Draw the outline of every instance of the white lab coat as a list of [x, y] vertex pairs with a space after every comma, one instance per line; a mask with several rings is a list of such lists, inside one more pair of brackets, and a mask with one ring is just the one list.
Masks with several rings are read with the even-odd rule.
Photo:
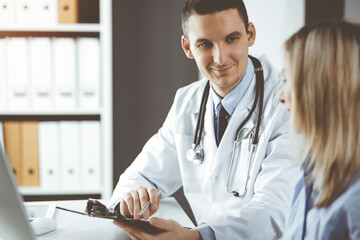
[[[160, 197], [167, 197], [183, 186], [184, 193], [191, 207], [198, 224], [207, 223], [214, 231], [217, 239], [272, 239], [280, 237], [284, 227], [285, 215], [290, 203], [294, 187], [300, 175], [299, 170], [289, 158], [289, 144], [288, 113], [283, 104], [279, 104], [278, 98], [283, 82], [279, 73], [271, 65], [264, 56], [260, 58], [264, 71], [265, 86], [263, 115], [260, 131], [260, 138], [251, 171], [247, 194], [242, 198], [227, 195], [225, 191], [225, 183], [231, 157], [235, 133], [239, 125], [248, 113], [253, 103], [255, 94], [255, 76], [244, 96], [234, 111], [219, 146], [216, 146], [214, 130], [214, 117], [213, 101], [210, 94], [207, 102], [202, 144], [205, 156], [202, 164], [197, 165], [187, 160], [186, 153], [192, 146], [202, 94], [207, 80], [203, 79], [178, 90], [173, 104], [163, 125], [158, 132], [147, 142], [142, 151], [128, 169], [122, 174], [111, 199], [109, 205], [113, 205], [121, 199], [122, 194], [140, 186], [155, 187], [161, 190]], [[239, 186], [245, 181], [247, 172], [245, 165], [248, 158], [248, 151], [242, 151], [247, 148], [248, 140], [244, 140], [237, 148], [238, 152], [241, 147], [240, 159], [247, 159], [239, 162], [239, 154], [237, 154], [233, 173], [229, 183], [230, 190], [240, 190]], [[255, 131], [254, 124], [257, 120], [258, 110], [256, 110], [251, 119], [244, 126]]]

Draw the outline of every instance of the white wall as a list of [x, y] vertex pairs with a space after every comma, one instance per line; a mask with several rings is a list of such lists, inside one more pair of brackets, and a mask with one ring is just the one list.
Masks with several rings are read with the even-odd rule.
[[[286, 40], [289, 37], [298, 30], [305, 24], [305, 0], [244, 0], [248, 13], [249, 21], [254, 22], [257, 33], [256, 40], [254, 46], [250, 48], [249, 53], [252, 54], [266, 54], [269, 59], [276, 68], [280, 71], [283, 67], [283, 45]], [[352, 0], [357, 1], [359, 0]]]
[[352, 22], [356, 23], [360, 23], [360, 1], [358, 0], [347, 0], [345, 1], [344, 14], [344, 18], [349, 21]]

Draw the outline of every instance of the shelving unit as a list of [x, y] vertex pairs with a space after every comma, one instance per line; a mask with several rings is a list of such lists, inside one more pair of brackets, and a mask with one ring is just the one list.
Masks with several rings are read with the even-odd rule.
[[100, 157], [101, 155], [100, 163], [101, 167], [100, 172], [101, 183], [100, 188], [88, 189], [48, 189], [41, 187], [19, 187], [20, 193], [25, 196], [30, 195], [37, 195], [41, 196], [48, 195], [91, 195], [98, 194], [104, 199], [110, 198], [113, 188], [112, 183], [113, 173], [112, 168], [113, 164], [112, 133], [113, 129], [112, 122], [112, 9], [112, 0], [99, 0], [99, 8], [100, 24], [87, 24], [83, 23], [75, 24], [58, 24], [51, 26], [0, 26], [0, 38], [9, 37], [68, 37], [72, 38], [83, 37], [94, 37], [99, 39], [100, 45], [100, 108], [88, 110], [83, 109], [61, 110], [52, 110], [48, 111], [38, 110], [24, 110], [0, 109], [0, 121], [19, 120], [34, 120], [42, 121], [50, 119], [51, 121], [74, 120], [78, 121], [87, 120], [95, 120], [100, 122]]

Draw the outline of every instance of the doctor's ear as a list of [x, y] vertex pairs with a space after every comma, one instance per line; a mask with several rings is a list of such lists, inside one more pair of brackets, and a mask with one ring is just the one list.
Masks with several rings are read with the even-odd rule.
[[256, 30], [254, 25], [251, 21], [248, 25], [247, 31], [248, 43], [248, 47], [253, 46], [255, 42], [256, 34]]
[[182, 35], [181, 40], [181, 44], [185, 54], [189, 59], [193, 59], [194, 57], [191, 51], [190, 47], [190, 43], [186, 36], [184, 35]]

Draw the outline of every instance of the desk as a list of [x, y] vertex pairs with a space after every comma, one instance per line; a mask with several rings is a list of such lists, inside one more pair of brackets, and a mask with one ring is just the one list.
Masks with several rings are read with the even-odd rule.
[[[98, 239], [105, 240], [124, 240], [130, 239], [124, 231], [112, 223], [113, 220], [88, 217], [57, 209], [54, 217], [57, 221], [57, 230], [37, 237], [40, 240], [59, 240], [70, 239], [83, 240], [81, 239], [92, 240]], [[155, 216], [167, 219], [172, 219], [178, 222], [185, 227], [195, 227], [191, 221], [174, 198], [161, 199], [160, 207], [158, 211], [154, 216]], [[84, 211], [87, 200], [77, 200], [75, 201], [58, 201], [54, 202], [58, 206], [78, 211]]]

